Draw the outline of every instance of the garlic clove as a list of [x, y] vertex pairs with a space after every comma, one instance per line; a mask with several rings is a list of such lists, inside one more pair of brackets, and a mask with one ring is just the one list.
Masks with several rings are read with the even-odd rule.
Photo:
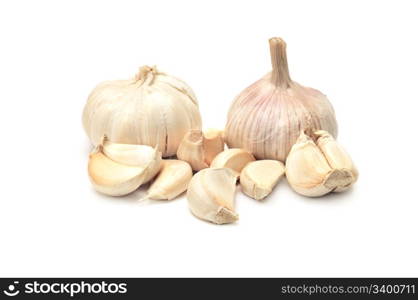
[[319, 148], [322, 152], [331, 168], [341, 171], [343, 174], [344, 182], [340, 183], [334, 191], [336, 192], [340, 192], [345, 190], [354, 184], [357, 180], [358, 176], [358, 172], [350, 156], [340, 144], [327, 132], [323, 130], [319, 130], [314, 133], [315, 137], [317, 138], [316, 143]]
[[203, 133], [199, 130], [191, 130], [185, 135], [178, 148], [177, 153], [177, 158], [184, 161], [188, 162], [191, 166], [193, 170], [198, 171], [205, 168], [208, 168], [209, 166], [205, 161], [203, 146]]
[[[291, 149], [286, 161], [286, 176], [289, 183], [295, 191], [303, 195], [311, 197], [316, 197], [324, 195], [328, 193], [333, 189], [332, 182], [336, 180], [339, 177], [332, 175], [333, 171], [321, 151], [313, 141], [313, 140], [302, 132], [296, 143]], [[329, 178], [330, 182], [326, 183]]]
[[109, 141], [104, 136], [101, 146], [102, 152], [108, 157], [116, 162], [126, 165], [143, 167], [145, 170], [144, 184], [145, 183], [152, 179], [159, 171], [162, 165], [162, 161], [161, 152], [158, 151], [157, 148], [153, 148], [149, 146], [143, 145], [124, 144], [114, 143]]
[[203, 146], [205, 161], [209, 166], [213, 160], [216, 156], [218, 154], [224, 150], [224, 141], [222, 135], [223, 135], [223, 131], [216, 129], [206, 129], [208, 130], [204, 130], [203, 135], [204, 136], [203, 141]]
[[285, 172], [285, 167], [283, 163], [279, 161], [273, 160], [260, 160], [249, 162], [242, 170], [240, 176], [240, 184], [244, 193], [254, 199], [259, 200], [263, 199], [268, 196], [279, 181], [283, 176]]
[[247, 163], [255, 160], [254, 156], [249, 152], [243, 149], [231, 148], [232, 149], [227, 149], [219, 153], [213, 160], [210, 166], [212, 168], [228, 168], [232, 170], [237, 177], [240, 173]]
[[88, 174], [94, 188], [99, 192], [107, 195], [116, 196], [120, 196], [128, 194], [135, 190], [143, 183], [146, 176], [145, 168], [140, 166], [129, 166], [118, 163], [104, 155], [102, 152], [98, 151], [90, 154], [88, 166]]
[[354, 183], [358, 175], [353, 163], [347, 154], [328, 132], [324, 131], [316, 131], [313, 135], [317, 138], [316, 143], [308, 136], [303, 131], [296, 143], [292, 148], [286, 160], [286, 176], [291, 187], [297, 192], [303, 195], [313, 197], [321, 196], [330, 192], [337, 192], [345, 190]]
[[147, 193], [146, 198], [157, 200], [171, 200], [175, 198], [182, 193], [187, 190], [187, 187], [193, 175], [192, 169], [188, 163], [180, 160], [163, 160], [162, 168], [156, 178], [151, 185]]
[[198, 218], [218, 224], [232, 223], [238, 220], [238, 216], [234, 211], [234, 198], [237, 178], [230, 169], [222, 168], [218, 169], [206, 168], [195, 174], [188, 185], [187, 196], [189, 207], [193, 214]]

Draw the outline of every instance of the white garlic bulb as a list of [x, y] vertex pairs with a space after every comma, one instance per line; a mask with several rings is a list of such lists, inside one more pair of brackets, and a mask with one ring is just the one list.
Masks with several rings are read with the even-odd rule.
[[100, 143], [103, 136], [116, 143], [148, 145], [153, 147], [157, 146], [163, 157], [175, 155], [179, 144], [186, 133], [193, 129], [201, 129], [201, 118], [196, 97], [190, 87], [182, 81], [176, 78], [160, 72], [154, 67], [143, 66], [133, 79], [125, 80], [106, 81], [98, 85], [89, 96], [83, 112], [83, 122], [84, 128], [92, 143], [96, 146]]
[[234, 101], [229, 111], [225, 134], [226, 142], [229, 148], [242, 148], [252, 152], [257, 159], [276, 159], [284, 162], [292, 146], [296, 141], [302, 129], [322, 129], [328, 131], [335, 137], [337, 133], [337, 124], [333, 108], [326, 96], [317, 90], [303, 86], [291, 80], [288, 69], [285, 42], [279, 38], [273, 38], [269, 40], [273, 70], [262, 78], [244, 90]]

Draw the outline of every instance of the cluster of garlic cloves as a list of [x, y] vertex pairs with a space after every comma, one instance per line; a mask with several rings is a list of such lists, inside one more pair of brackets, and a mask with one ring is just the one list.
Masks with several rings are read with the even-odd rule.
[[290, 185], [297, 193], [311, 197], [318, 197], [333, 192], [340, 192], [345, 190], [354, 184], [358, 177], [358, 172], [353, 162], [348, 154], [334, 138], [326, 131], [321, 130], [313, 132], [310, 137], [306, 132], [301, 132], [300, 136], [288, 155], [286, 162], [286, 176]]

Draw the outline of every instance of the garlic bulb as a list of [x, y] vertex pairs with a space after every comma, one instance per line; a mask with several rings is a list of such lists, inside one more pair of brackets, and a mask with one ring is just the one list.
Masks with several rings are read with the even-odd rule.
[[285, 161], [290, 149], [297, 139], [302, 129], [322, 129], [330, 132], [333, 136], [337, 136], [337, 124], [333, 108], [325, 95], [314, 89], [303, 86], [291, 80], [288, 69], [285, 42], [279, 38], [273, 38], [269, 40], [271, 56], [273, 70], [262, 78], [244, 90], [234, 101], [230, 108], [225, 133], [226, 142], [229, 148], [242, 148], [252, 152], [257, 159], [272, 159]]
[[99, 144], [103, 136], [107, 136], [110, 141], [118, 143], [148, 145], [153, 147], [157, 146], [163, 157], [175, 155], [179, 144], [185, 134], [192, 129], [201, 129], [201, 118], [196, 97], [190, 87], [180, 80], [176, 78], [160, 72], [154, 67], [143, 66], [133, 79], [125, 80], [106, 81], [98, 85], [89, 96], [83, 112], [83, 123], [85, 131], [95, 146]]
[[348, 154], [333, 138], [328, 132], [320, 130], [312, 134], [314, 139], [302, 132], [296, 143], [293, 146], [286, 160], [286, 176], [290, 185], [296, 192], [305, 196], [314, 197], [318, 197], [331, 192], [340, 192], [345, 190], [354, 184], [358, 177], [358, 172], [353, 162]]

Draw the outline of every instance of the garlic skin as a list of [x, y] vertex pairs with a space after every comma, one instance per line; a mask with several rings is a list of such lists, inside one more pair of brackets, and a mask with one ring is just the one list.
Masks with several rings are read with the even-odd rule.
[[192, 169], [188, 163], [180, 160], [176, 160], [163, 160], [163, 165], [161, 170], [151, 185], [149, 189], [145, 198], [149, 199], [158, 200], [171, 200], [175, 198], [182, 193], [187, 190], [187, 187], [193, 175]]
[[241, 149], [227, 149], [218, 154], [213, 160], [210, 166], [212, 168], [229, 168], [233, 172], [235, 176], [239, 177], [242, 169], [250, 162], [255, 160], [254, 156], [249, 152], [245, 150]]
[[189, 184], [187, 192], [187, 197], [190, 210], [198, 218], [218, 224], [223, 224], [232, 223], [238, 220], [238, 216], [234, 211], [234, 198], [237, 178], [230, 169], [222, 168], [218, 169], [206, 168], [195, 174]]
[[337, 124], [333, 107], [325, 95], [317, 90], [303, 86], [291, 80], [288, 68], [285, 42], [279, 38], [272, 38], [269, 42], [273, 70], [262, 78], [251, 85], [238, 95], [230, 107], [225, 132], [225, 141], [229, 148], [242, 148], [252, 152], [257, 159], [271, 159], [285, 161], [292, 146], [296, 141], [302, 129], [322, 129], [328, 131], [336, 138], [337, 132]]
[[240, 177], [240, 184], [244, 193], [250, 197], [256, 200], [261, 200], [268, 196], [272, 191], [279, 181], [284, 176], [285, 172], [285, 167], [283, 163], [279, 161], [275, 160], [259, 160], [248, 163], [241, 172]]
[[98, 146], [103, 136], [107, 136], [109, 140], [116, 143], [146, 145], [157, 147], [164, 157], [175, 155], [179, 144], [185, 134], [192, 129], [201, 129], [201, 118], [196, 97], [190, 87], [182, 81], [159, 71], [154, 67], [142, 66], [134, 79], [107, 81], [100, 83], [91, 93], [84, 108], [82, 121], [85, 130], [93, 145]]
[[319, 141], [320, 146], [316, 144], [314, 140], [303, 131], [297, 141], [292, 148], [286, 160], [286, 176], [289, 183], [293, 190], [302, 195], [310, 197], [318, 197], [334, 191], [343, 191], [352, 185], [357, 179], [358, 173], [350, 157], [332, 137], [329, 133], [322, 131], [316, 131], [313, 135], [318, 137], [317, 142]]

